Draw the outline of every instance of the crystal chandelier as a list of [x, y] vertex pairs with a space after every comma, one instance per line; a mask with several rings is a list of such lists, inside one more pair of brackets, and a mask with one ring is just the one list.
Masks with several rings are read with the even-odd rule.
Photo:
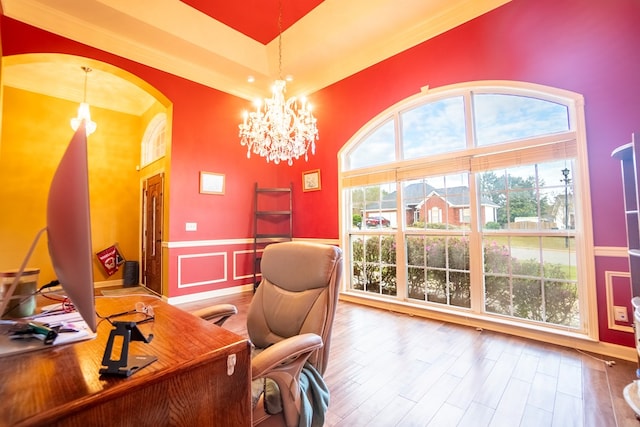
[[279, 32], [278, 44], [279, 50], [279, 68], [280, 78], [276, 80], [272, 89], [272, 97], [261, 102], [260, 100], [256, 101], [256, 111], [243, 113], [244, 122], [239, 125], [239, 134], [242, 146], [247, 146], [247, 158], [250, 158], [252, 152], [266, 158], [267, 162], [273, 161], [276, 165], [285, 160], [290, 167], [294, 160], [303, 156], [308, 162], [308, 148], [315, 155], [315, 141], [318, 137], [318, 131], [316, 125], [316, 120], [312, 113], [312, 108], [303, 97], [299, 102], [294, 96], [285, 101], [286, 83], [282, 78], [282, 2], [280, 2], [279, 18], [278, 22]]
[[96, 131], [97, 124], [91, 120], [89, 106], [86, 101], [87, 85], [87, 81], [88, 73], [92, 71], [92, 69], [83, 65], [81, 68], [85, 73], [84, 88], [83, 102], [79, 105], [78, 109], [78, 113], [77, 117], [71, 119], [70, 123], [73, 130], [76, 131], [80, 125], [80, 124], [85, 119], [85, 125], [86, 135], [88, 136]]

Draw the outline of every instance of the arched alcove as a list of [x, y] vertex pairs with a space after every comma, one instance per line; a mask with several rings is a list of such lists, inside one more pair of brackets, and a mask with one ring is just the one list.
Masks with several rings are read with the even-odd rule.
[[[2, 58], [2, 82], [3, 96], [0, 156], [0, 198], [13, 208], [0, 212], [0, 233], [3, 237], [0, 247], [0, 270], [16, 268], [20, 263], [36, 231], [45, 225], [45, 208], [48, 190], [52, 175], [72, 134], [70, 119], [76, 116], [79, 103], [86, 99], [97, 128], [88, 138], [88, 152], [93, 249], [97, 252], [116, 243], [125, 259], [134, 260], [140, 257], [141, 181], [150, 175], [168, 169], [168, 163], [156, 162], [153, 171], [140, 170], [141, 141], [150, 123], [159, 115], [165, 116], [165, 126], [170, 129], [172, 105], [168, 98], [148, 83], [131, 73], [107, 63], [73, 55], [40, 53], [7, 56]], [[40, 280], [44, 283], [55, 279], [45, 244], [39, 244], [31, 260], [31, 265], [41, 269]], [[120, 280], [121, 271], [109, 277], [96, 260], [94, 267], [95, 282]], [[171, 143], [171, 136], [169, 131], [163, 141], [167, 150]], [[88, 67], [92, 70], [87, 74], [85, 91], [85, 73], [81, 67]]]

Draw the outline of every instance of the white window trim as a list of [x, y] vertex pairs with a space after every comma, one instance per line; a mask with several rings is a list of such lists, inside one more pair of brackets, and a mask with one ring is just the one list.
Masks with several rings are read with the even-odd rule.
[[[348, 195], [345, 189], [353, 186], [389, 182], [399, 182], [399, 169], [410, 170], [412, 166], [424, 168], [425, 159], [399, 160], [391, 165], [385, 165], [349, 170], [348, 157], [358, 143], [379, 126], [390, 119], [397, 120], [399, 114], [420, 104], [473, 91], [475, 93], [508, 93], [548, 100], [568, 106], [570, 126], [571, 131], [566, 135], [575, 141], [575, 148], [577, 152], [575, 176], [579, 178], [574, 201], [576, 218], [583, 227], [576, 231], [576, 235], [584, 244], [576, 248], [576, 255], [581, 273], [578, 289], [581, 306], [582, 329], [585, 334], [575, 334], [572, 327], [563, 332], [573, 338], [581, 338], [595, 341], [599, 340], [594, 249], [586, 134], [584, 118], [584, 100], [581, 94], [556, 88], [524, 82], [491, 80], [460, 83], [434, 89], [422, 88], [421, 92], [402, 101], [388, 108], [367, 123], [351, 137], [338, 153], [339, 186], [339, 217], [340, 239], [345, 252], [345, 261], [350, 259], [349, 239], [351, 219], [345, 209], [348, 202]], [[527, 330], [527, 336], [536, 339], [548, 339], [548, 333], [562, 335], [563, 331], [561, 327], [549, 329], [538, 325], [527, 326], [525, 322], [513, 324], [496, 319], [497, 329], [503, 330], [505, 323], [517, 333], [523, 329]], [[468, 170], [468, 157], [451, 161], [447, 173], [457, 170]], [[480, 155], [484, 152], [492, 151], [492, 147], [477, 147], [473, 153]], [[410, 311], [415, 309], [415, 306], [397, 298], [391, 303], [411, 306]], [[348, 285], [345, 279], [342, 291], [343, 295], [348, 295]], [[490, 318], [484, 315], [480, 321], [492, 323]], [[445, 308], [444, 312], [455, 314], [455, 310]], [[425, 311], [441, 312], [441, 309], [435, 310], [425, 307]], [[344, 270], [348, 280], [350, 265]], [[396, 153], [400, 146], [396, 140]], [[472, 132], [471, 126], [467, 126], [467, 131]], [[362, 300], [370, 300], [372, 296], [368, 296]], [[398, 235], [403, 233], [399, 226]], [[402, 260], [397, 258], [398, 266]], [[461, 162], [457, 168], [455, 162]], [[454, 320], [465, 321], [454, 317]]]

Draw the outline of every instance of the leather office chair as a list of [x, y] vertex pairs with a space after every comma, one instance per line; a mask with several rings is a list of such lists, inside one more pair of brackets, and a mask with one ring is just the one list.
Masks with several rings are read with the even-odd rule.
[[[298, 426], [302, 414], [303, 420], [310, 420], [309, 410], [318, 406], [300, 391], [311, 386], [317, 381], [324, 387], [324, 382], [319, 377], [310, 378], [309, 372], [321, 376], [326, 371], [333, 322], [342, 274], [343, 262], [341, 248], [329, 245], [294, 241], [271, 244], [265, 248], [261, 262], [262, 279], [250, 304], [247, 315], [247, 330], [251, 341], [256, 348], [252, 360], [252, 388], [259, 392], [266, 390], [266, 399], [269, 403], [275, 396], [276, 404], [265, 403], [265, 393], [254, 394], [253, 424], [262, 426], [283, 425], [291, 427]], [[328, 391], [324, 389], [326, 396], [328, 405]], [[324, 420], [324, 411], [320, 416], [320, 420]], [[269, 414], [264, 404], [269, 405]]]

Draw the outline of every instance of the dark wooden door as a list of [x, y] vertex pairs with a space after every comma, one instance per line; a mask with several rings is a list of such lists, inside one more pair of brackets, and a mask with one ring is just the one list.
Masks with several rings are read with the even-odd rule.
[[144, 266], [143, 275], [145, 285], [150, 289], [162, 295], [162, 241], [163, 219], [163, 173], [152, 177], [145, 181], [144, 189], [143, 224], [143, 262]]

